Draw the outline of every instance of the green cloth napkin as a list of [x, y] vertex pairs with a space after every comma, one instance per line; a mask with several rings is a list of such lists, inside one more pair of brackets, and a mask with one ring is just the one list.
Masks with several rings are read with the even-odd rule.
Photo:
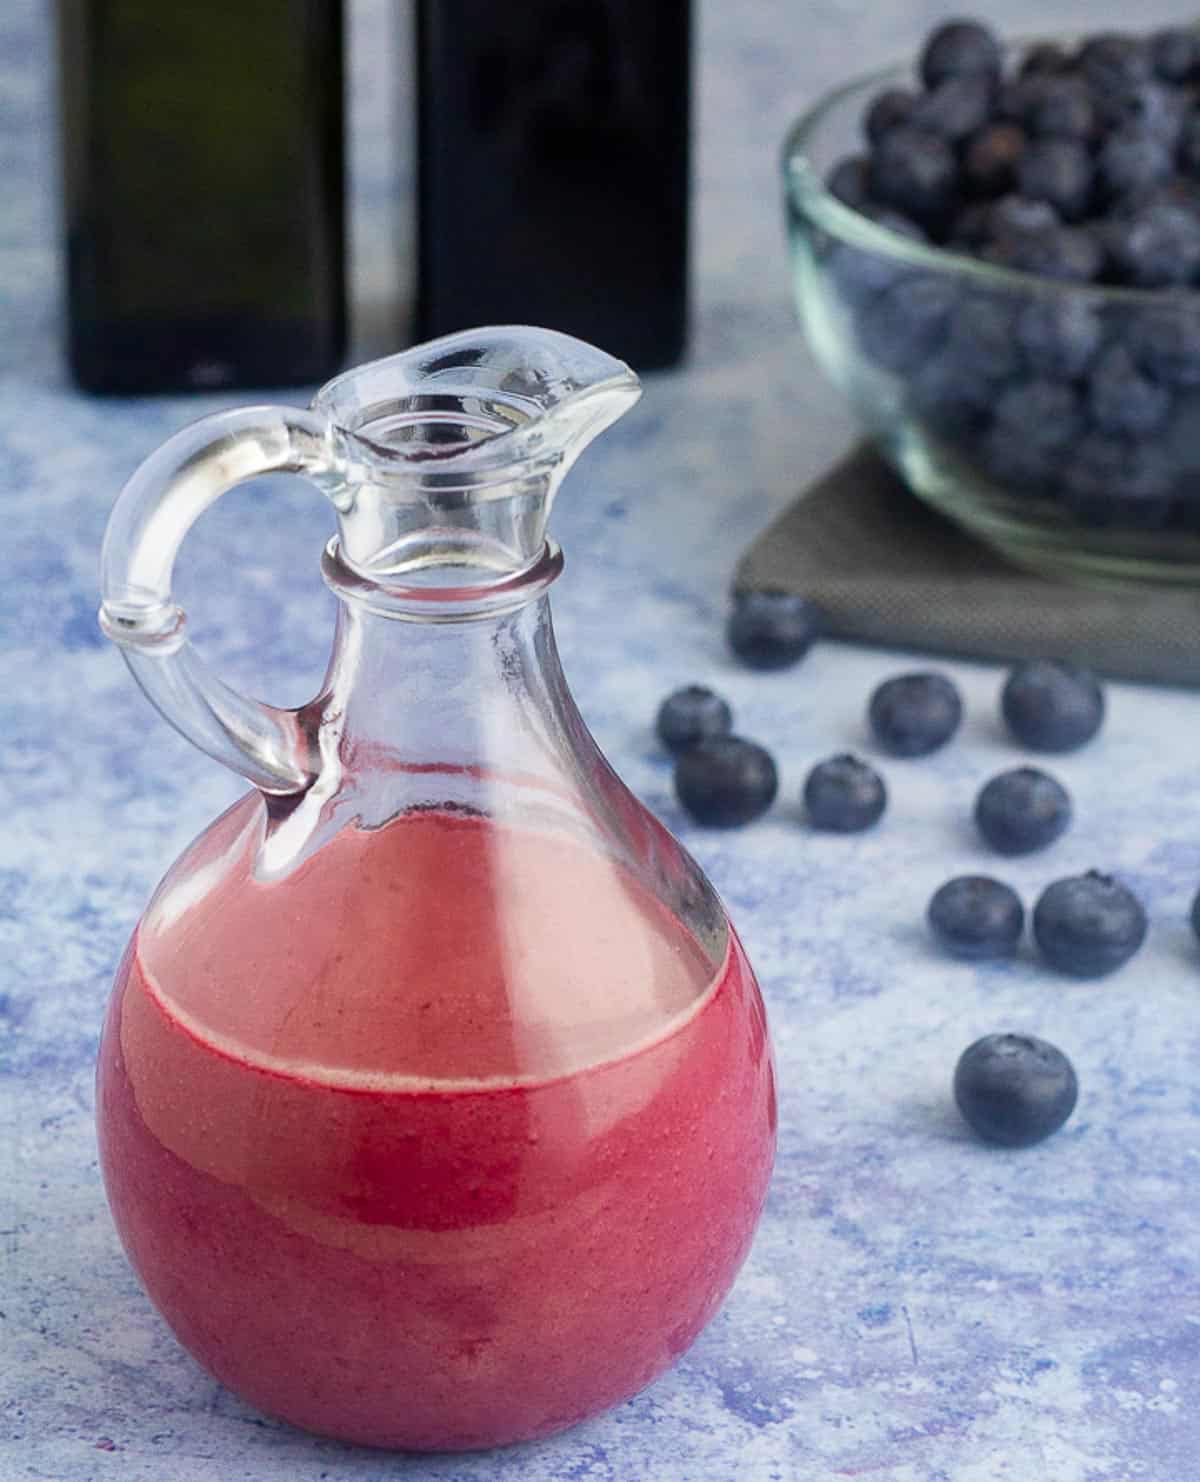
[[785, 589], [817, 602], [829, 615], [832, 636], [875, 644], [1008, 661], [1030, 656], [1070, 659], [1119, 678], [1200, 686], [1200, 590], [1177, 587], [1120, 590], [1061, 584], [1017, 569], [922, 504], [871, 448], [862, 444], [805, 492], [756, 539], [737, 566], [734, 590]]

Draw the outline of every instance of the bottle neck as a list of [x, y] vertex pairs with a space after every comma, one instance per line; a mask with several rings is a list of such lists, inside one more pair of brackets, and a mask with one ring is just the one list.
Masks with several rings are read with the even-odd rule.
[[[378, 826], [408, 808], [446, 806], [515, 819], [530, 808], [579, 811], [586, 778], [599, 758], [566, 685], [556, 647], [547, 592], [549, 575], [523, 583], [530, 594], [518, 601], [514, 591], [502, 602], [494, 590], [482, 607], [476, 591], [469, 597], [440, 590], [419, 619], [343, 593], [334, 648], [321, 705], [320, 746], [326, 793], [332, 786], [366, 826]], [[474, 602], [466, 616], [453, 609]]]

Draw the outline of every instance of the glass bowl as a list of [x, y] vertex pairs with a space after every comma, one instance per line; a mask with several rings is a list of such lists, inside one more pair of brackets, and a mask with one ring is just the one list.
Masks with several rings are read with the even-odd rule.
[[[850, 402], [865, 430], [918, 496], [1013, 561], [1047, 575], [1103, 584], [1200, 583], [1200, 291], [1114, 288], [1063, 282], [1008, 270], [957, 252], [910, 239], [843, 205], [823, 184], [832, 164], [863, 149], [860, 120], [871, 97], [888, 86], [913, 86], [911, 65], [877, 72], [831, 92], [793, 127], [782, 151], [792, 276], [798, 309], [819, 365]], [[1105, 380], [1105, 352], [1119, 345], [1153, 381], [1148, 406], [1128, 406], [1121, 386]], [[1139, 437], [1109, 432], [1114, 418], [1155, 424]]]

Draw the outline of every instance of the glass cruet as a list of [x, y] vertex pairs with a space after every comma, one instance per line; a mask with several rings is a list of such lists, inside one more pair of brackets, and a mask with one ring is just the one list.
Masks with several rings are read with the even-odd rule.
[[[321, 389], [308, 410], [256, 406], [207, 417], [173, 436], [135, 472], [115, 506], [103, 550], [101, 621], [151, 701], [185, 736], [254, 784], [169, 870], [136, 928], [117, 975], [98, 1058], [98, 1125], [103, 1176], [119, 1235], [148, 1293], [181, 1342], [223, 1383], [262, 1410], [321, 1433], [396, 1448], [463, 1450], [549, 1434], [632, 1395], [685, 1350], [718, 1307], [745, 1256], [765, 1195], [776, 1139], [771, 1059], [760, 992], [720, 902], [692, 859], [619, 782], [585, 727], [560, 671], [546, 594], [563, 561], [544, 528], [557, 485], [583, 447], [638, 397], [638, 381], [624, 364], [567, 336], [524, 327], [459, 333], [346, 373]], [[194, 654], [170, 586], [177, 547], [199, 513], [237, 482], [281, 469], [305, 474], [333, 503], [339, 525], [323, 556], [324, 578], [340, 600], [333, 651], [320, 694], [295, 711], [270, 707], [225, 687]]]

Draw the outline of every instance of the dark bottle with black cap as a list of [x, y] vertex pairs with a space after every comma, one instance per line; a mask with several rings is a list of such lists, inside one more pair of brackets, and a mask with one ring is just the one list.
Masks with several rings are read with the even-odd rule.
[[338, 368], [345, 348], [342, 4], [336, 0], [58, 0], [66, 236], [68, 351], [74, 377], [85, 388], [106, 393], [300, 384], [322, 380]]
[[686, 333], [689, 164], [690, 5], [684, 0], [529, 0], [510, 6], [490, 0], [418, 0], [419, 186], [418, 336], [422, 339], [482, 323], [529, 323], [555, 328], [600, 344], [641, 370], [672, 364], [682, 353]]

